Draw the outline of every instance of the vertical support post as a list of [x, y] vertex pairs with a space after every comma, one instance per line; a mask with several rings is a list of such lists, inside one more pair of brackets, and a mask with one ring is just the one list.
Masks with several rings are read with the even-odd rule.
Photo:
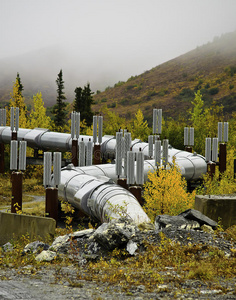
[[11, 213], [16, 213], [18, 210], [22, 210], [22, 186], [23, 176], [22, 172], [14, 172], [13, 170], [11, 178], [12, 180], [12, 194], [11, 209]]
[[144, 202], [141, 195], [142, 188], [139, 186], [131, 186], [130, 185], [129, 190], [136, 198], [141, 206], [145, 203]]
[[94, 153], [93, 160], [93, 164], [96, 165], [101, 163], [101, 145], [97, 144], [94, 144], [94, 149], [93, 153], [94, 151], [93, 155]]
[[16, 131], [12, 131], [11, 141], [12, 140], [17, 140], [17, 132]]
[[5, 148], [3, 143], [0, 143], [0, 173], [4, 173], [5, 169], [4, 166], [4, 162], [5, 152], [4, 154]]
[[192, 153], [192, 147], [190, 146], [186, 146], [185, 149], [185, 151]]
[[236, 159], [234, 159], [234, 179], [236, 179]]
[[46, 217], [48, 217], [52, 218], [56, 220], [56, 225], [58, 221], [58, 189], [56, 188], [51, 187], [47, 187], [46, 190], [46, 208], [45, 206]]
[[117, 180], [117, 184], [124, 188], [128, 190], [127, 179], [125, 178], [118, 178]]
[[211, 163], [207, 163], [207, 172], [210, 176], [212, 180], [215, 173], [216, 163], [210, 162]]
[[78, 140], [76, 139], [72, 139], [72, 162], [74, 166], [78, 166]]
[[224, 143], [220, 143], [219, 146], [219, 169], [220, 173], [222, 173], [226, 171], [226, 157], [227, 153], [226, 148], [226, 144]]

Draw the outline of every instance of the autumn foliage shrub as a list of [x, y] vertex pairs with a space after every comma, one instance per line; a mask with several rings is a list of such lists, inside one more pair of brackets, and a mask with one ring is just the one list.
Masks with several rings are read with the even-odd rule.
[[203, 182], [201, 186], [197, 188], [197, 194], [206, 195], [213, 195], [228, 194], [232, 194], [236, 193], [236, 180], [234, 177], [234, 164], [235, 150], [233, 149], [229, 149], [227, 155], [227, 163], [226, 170], [224, 173], [220, 173], [218, 167], [216, 167], [216, 170], [214, 175], [213, 178], [208, 174], [203, 175]]
[[155, 172], [148, 172], [148, 180], [144, 186], [144, 195], [145, 202], [144, 209], [148, 215], [151, 219], [153, 221], [156, 215], [163, 214], [176, 215], [180, 213], [189, 208], [193, 208], [195, 199], [195, 192], [191, 193], [187, 192], [187, 182], [182, 176], [178, 167], [175, 164], [165, 169], [162, 167]]

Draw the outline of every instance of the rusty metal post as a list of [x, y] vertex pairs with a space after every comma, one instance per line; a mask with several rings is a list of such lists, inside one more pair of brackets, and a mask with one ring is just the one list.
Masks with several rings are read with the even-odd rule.
[[214, 163], [210, 162], [212, 163], [207, 163], [207, 172], [210, 176], [212, 180], [215, 173], [216, 163]]
[[4, 165], [4, 156], [5, 158], [4, 154], [5, 148], [3, 143], [0, 143], [0, 173], [4, 173], [5, 170]]
[[226, 171], [226, 157], [227, 153], [226, 148], [226, 143], [220, 143], [219, 146], [219, 169], [220, 173], [222, 173]]
[[139, 186], [131, 186], [130, 185], [129, 190], [136, 198], [141, 206], [145, 203], [144, 202], [141, 196], [141, 194], [142, 188]]
[[12, 184], [12, 194], [11, 209], [11, 213], [15, 213], [19, 210], [22, 210], [22, 189], [23, 173], [21, 172], [15, 172], [13, 171], [11, 176]]
[[118, 178], [117, 180], [117, 184], [124, 188], [128, 190], [127, 179], [125, 178]]
[[52, 218], [56, 220], [56, 225], [58, 222], [58, 189], [56, 188], [51, 187], [47, 187], [46, 190], [46, 204], [45, 209], [46, 217], [48, 217]]
[[72, 142], [72, 162], [74, 166], [78, 166], [78, 141], [77, 139], [73, 139]]
[[17, 140], [17, 132], [16, 131], [12, 131], [11, 141], [12, 140]]
[[234, 179], [236, 179], [236, 159], [234, 159]]
[[101, 163], [101, 145], [97, 144], [94, 145], [93, 156], [93, 164], [96, 165]]
[[185, 151], [192, 153], [192, 147], [190, 146], [186, 146], [185, 149]]

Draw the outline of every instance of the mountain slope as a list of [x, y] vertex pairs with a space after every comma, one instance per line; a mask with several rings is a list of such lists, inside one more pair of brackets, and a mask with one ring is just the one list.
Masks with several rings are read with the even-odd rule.
[[94, 110], [99, 112], [104, 104], [111, 108], [120, 115], [129, 118], [140, 108], [143, 112], [145, 118], [151, 121], [153, 107], [162, 108], [166, 117], [177, 117], [182, 114], [184, 116], [186, 112], [191, 106], [191, 102], [194, 98], [194, 93], [200, 88], [206, 106], [210, 106], [214, 100], [217, 105], [224, 104], [224, 114], [230, 114], [236, 110], [236, 31], [224, 35], [219, 38], [215, 38], [213, 42], [209, 43], [167, 62], [160, 65], [138, 76], [132, 77], [126, 82], [120, 82], [112, 88], [108, 88], [103, 92], [99, 93], [94, 96], [95, 103]]

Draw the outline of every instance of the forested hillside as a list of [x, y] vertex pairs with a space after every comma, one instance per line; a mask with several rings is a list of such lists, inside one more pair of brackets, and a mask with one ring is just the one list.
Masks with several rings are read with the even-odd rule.
[[236, 111], [236, 31], [214, 39], [214, 41], [160, 65], [138, 76], [133, 76], [125, 82], [118, 82], [113, 88], [109, 87], [103, 92], [98, 91], [94, 98], [95, 101], [94, 110], [99, 111], [105, 105], [113, 110], [121, 116], [130, 119], [140, 107], [147, 121], [151, 122], [153, 108], [162, 108], [166, 117], [172, 117], [176, 119], [182, 115], [187, 119], [186, 112], [191, 106], [196, 91], [200, 90], [203, 97], [204, 107], [210, 107], [214, 103], [219, 106], [223, 105], [223, 110], [225, 115], [231, 115], [233, 111]]

